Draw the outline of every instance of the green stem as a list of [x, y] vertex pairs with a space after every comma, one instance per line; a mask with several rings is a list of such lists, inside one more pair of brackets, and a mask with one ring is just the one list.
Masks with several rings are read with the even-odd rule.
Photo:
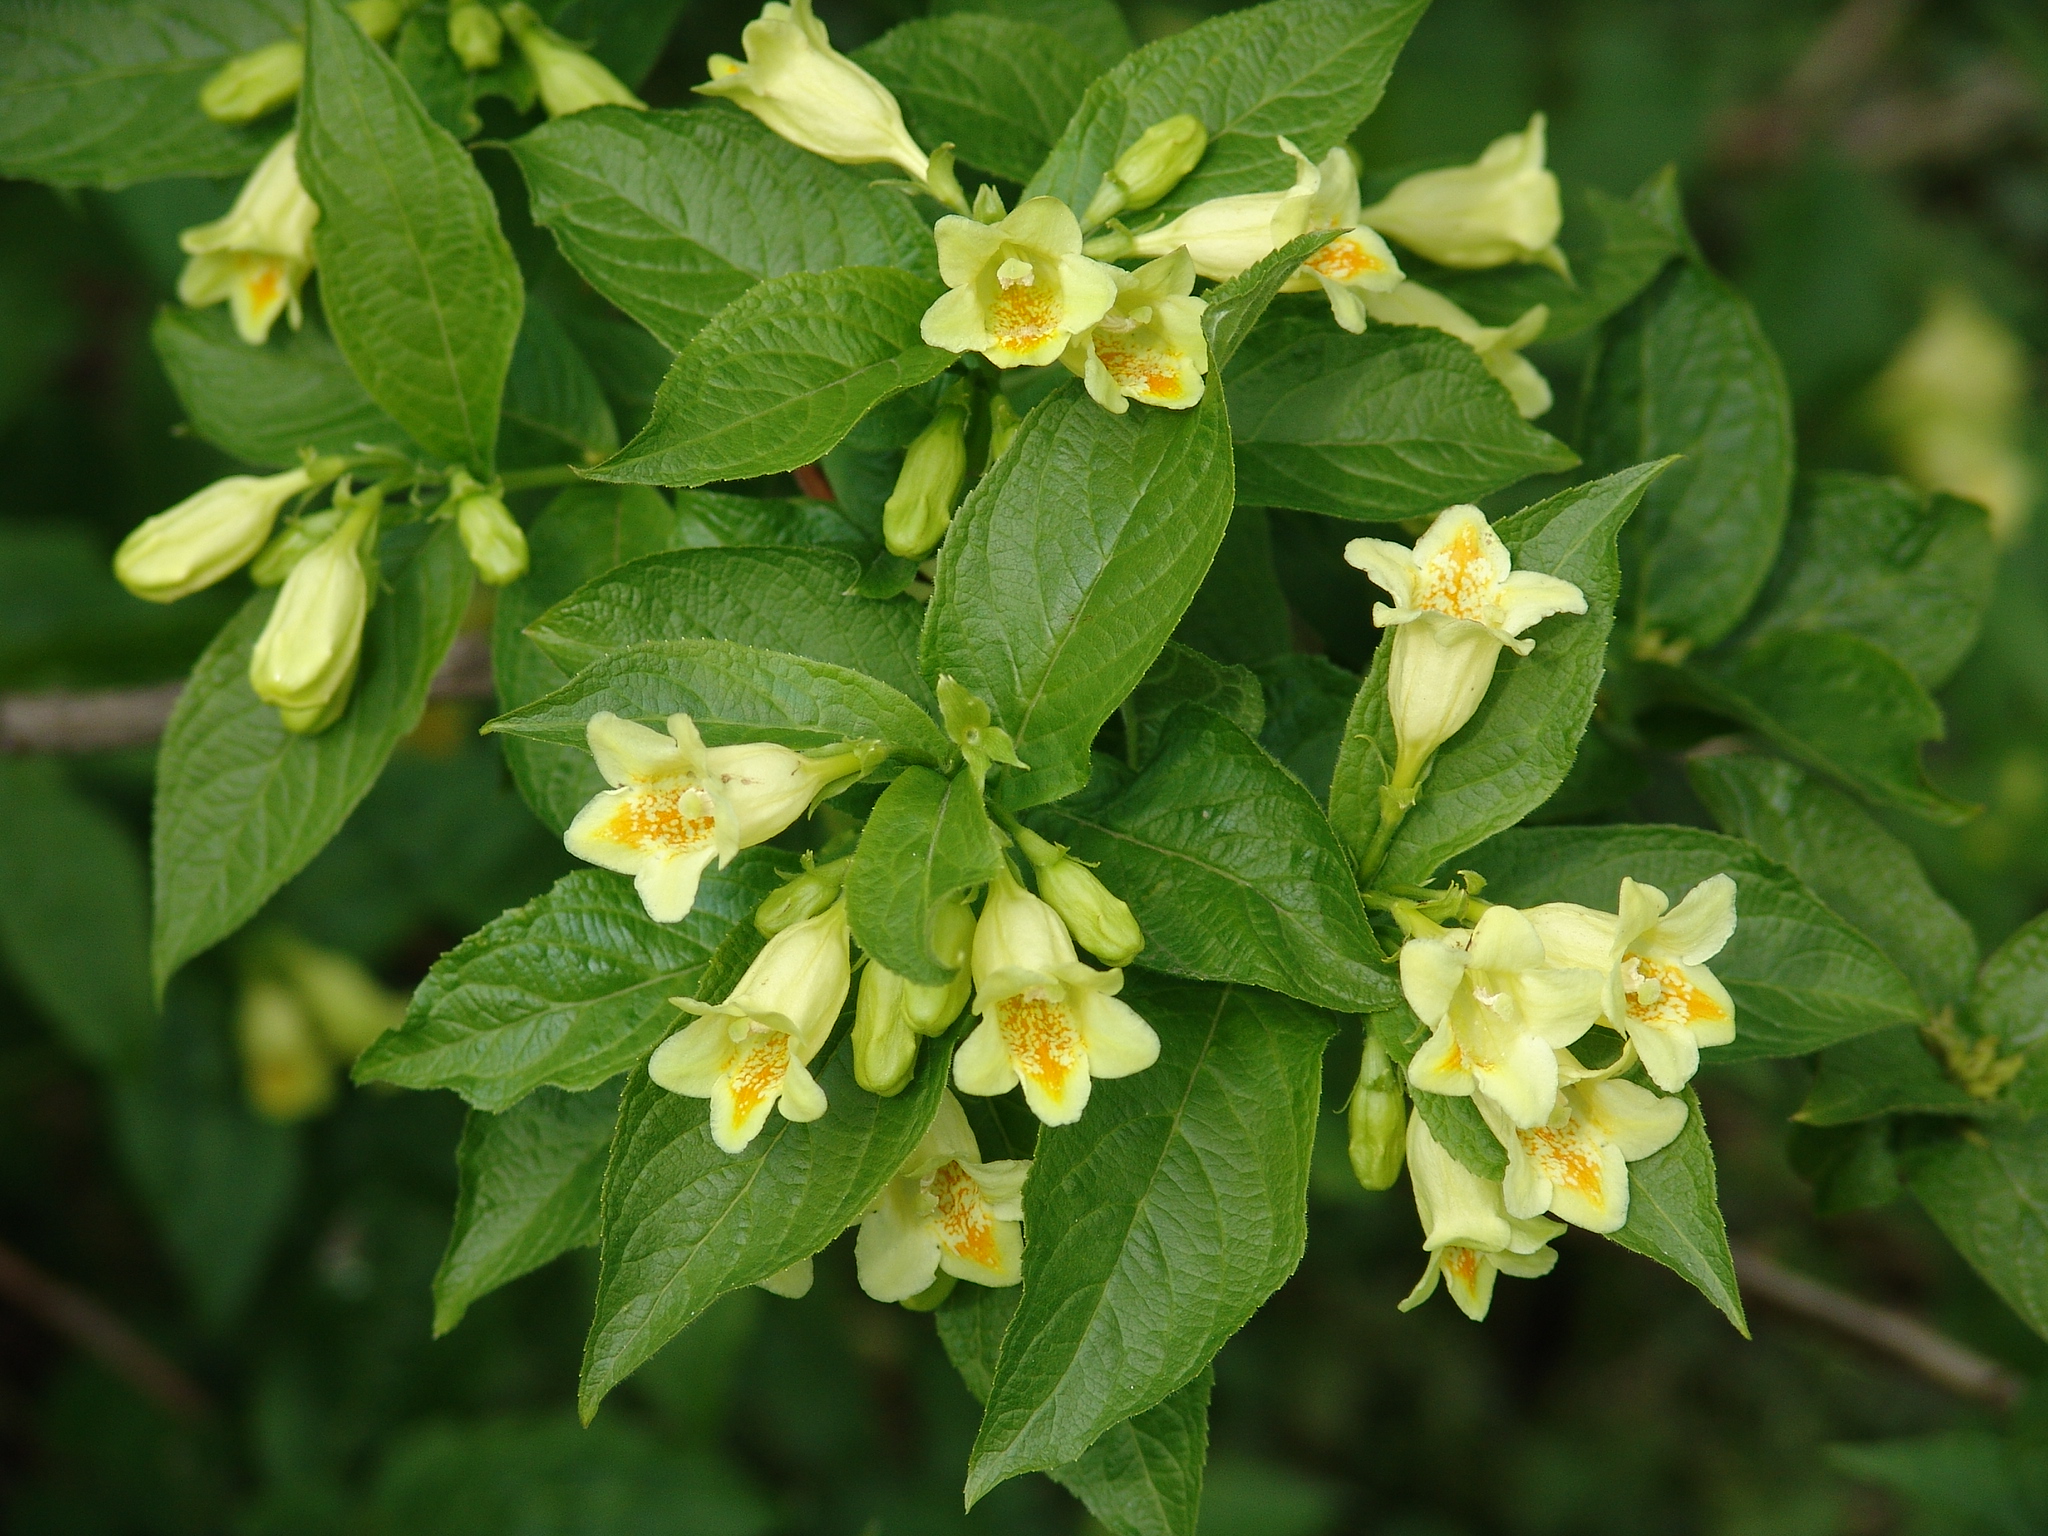
[[502, 489], [507, 493], [528, 489], [579, 484], [583, 478], [573, 466], [563, 465], [506, 472], [500, 478]]

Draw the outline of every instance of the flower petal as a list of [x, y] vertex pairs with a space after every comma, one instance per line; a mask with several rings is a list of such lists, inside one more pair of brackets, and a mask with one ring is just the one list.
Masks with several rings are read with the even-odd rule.
[[1732, 936], [1736, 925], [1737, 887], [1731, 876], [1723, 872], [1699, 883], [1644, 936], [1643, 951], [1658, 958], [1672, 958], [1688, 966], [1698, 965], [1718, 954]]
[[1628, 1161], [1638, 1161], [1664, 1148], [1682, 1132], [1690, 1110], [1683, 1098], [1661, 1096], [1626, 1080], [1614, 1079], [1580, 1085], [1569, 1091], [1576, 1111], [1598, 1134], [1613, 1144]]
[[956, 1052], [953, 1065], [953, 1081], [960, 1092], [977, 1096], [999, 1095], [1017, 1087], [1019, 1081], [995, 1018], [986, 1018], [972, 1031]]
[[648, 1076], [658, 1085], [677, 1094], [701, 1098], [710, 1097], [732, 1049], [726, 1020], [720, 1017], [699, 1018], [667, 1038], [654, 1052], [648, 1062]]
[[1093, 1078], [1117, 1079], [1144, 1070], [1156, 1062], [1160, 1048], [1157, 1034], [1137, 1012], [1117, 998], [1098, 991], [1075, 989], [1069, 993], [1069, 1004], [1073, 1010], [1087, 1056], [1087, 1070]]

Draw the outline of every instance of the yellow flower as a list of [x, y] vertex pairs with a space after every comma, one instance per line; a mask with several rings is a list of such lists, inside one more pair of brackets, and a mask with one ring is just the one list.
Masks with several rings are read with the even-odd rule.
[[1382, 323], [1438, 329], [1471, 346], [1491, 374], [1506, 388], [1520, 415], [1529, 420], [1545, 414], [1553, 403], [1552, 390], [1543, 376], [1520, 352], [1539, 338], [1548, 323], [1548, 306], [1536, 304], [1507, 327], [1486, 327], [1449, 298], [1409, 279], [1386, 291], [1366, 294], [1361, 301], [1369, 315]]
[[345, 708], [359, 662], [363, 629], [371, 601], [365, 561], [373, 557], [380, 500], [372, 493], [350, 504], [337, 529], [292, 567], [252, 651], [249, 676], [257, 697], [277, 708], [284, 726], [295, 733], [315, 734], [328, 728]]
[[893, 162], [919, 183], [927, 182], [930, 160], [906, 131], [896, 99], [877, 79], [832, 48], [826, 28], [813, 14], [811, 0], [794, 0], [793, 4], [768, 3], [742, 33], [745, 64], [721, 54], [709, 58], [710, 81], [694, 88], [700, 94], [725, 98], [757, 117], [778, 135], [811, 152], [843, 165]]
[[1390, 194], [1361, 214], [1364, 222], [1439, 265], [1464, 269], [1490, 268], [1516, 262], [1538, 262], [1569, 278], [1568, 266], [1555, 242], [1562, 219], [1558, 180], [1545, 166], [1545, 116], [1537, 112], [1524, 131], [1498, 137], [1473, 164], [1425, 172], [1403, 179]]
[[956, 1053], [953, 1078], [961, 1093], [997, 1095], [1021, 1084], [1027, 1103], [1043, 1123], [1057, 1125], [1078, 1121], [1088, 1101], [1092, 1078], [1122, 1078], [1152, 1065], [1158, 1054], [1158, 1037], [1136, 1012], [1114, 997], [1123, 981], [1119, 969], [1100, 973], [1079, 962], [1068, 931], [1057, 913], [1004, 872], [991, 884], [973, 942], [975, 1008], [982, 1020]]
[[863, 1291], [878, 1302], [903, 1302], [927, 1290], [941, 1273], [990, 1287], [1008, 1287], [1020, 1283], [1023, 1245], [1021, 1197], [1032, 1164], [1026, 1159], [984, 1162], [959, 1101], [945, 1091], [934, 1122], [917, 1148], [861, 1220], [856, 1243], [857, 1278]]
[[987, 225], [959, 215], [942, 217], [934, 228], [940, 272], [949, 289], [924, 315], [921, 330], [926, 344], [956, 352], [978, 351], [998, 368], [1048, 364], [1059, 358], [1074, 335], [1089, 330], [1108, 313], [1119, 292], [1115, 270], [1081, 255], [1081, 232], [1072, 210], [1055, 198], [1031, 198], [997, 223]]
[[169, 603], [222, 580], [256, 556], [270, 536], [280, 510], [292, 498], [328, 480], [339, 470], [339, 460], [316, 460], [301, 468], [270, 476], [233, 476], [217, 481], [136, 527], [124, 540], [114, 556], [113, 571], [129, 592], [151, 601]]
[[872, 767], [878, 750], [873, 743], [849, 743], [818, 758], [762, 742], [706, 750], [689, 715], [670, 715], [666, 735], [608, 712], [599, 712], [587, 724], [587, 740], [599, 770], [611, 788], [596, 795], [577, 815], [564, 835], [566, 850], [587, 862], [631, 876], [650, 919], [678, 923], [692, 910], [701, 874], [715, 856], [722, 868], [737, 852], [779, 834], [835, 785]]
[[1202, 320], [1207, 302], [1190, 296], [1196, 273], [1191, 259], [1183, 248], [1129, 273], [1111, 267], [1118, 291], [1111, 309], [1089, 330], [1071, 339], [1061, 359], [1068, 368], [1084, 379], [1092, 398], [1115, 414], [1124, 414], [1130, 400], [1171, 409], [1187, 409], [1198, 403], [1204, 394], [1208, 355]]
[[1399, 749], [1393, 784], [1412, 789], [1434, 752], [1468, 722], [1487, 692], [1502, 648], [1527, 656], [1536, 643], [1521, 633], [1548, 615], [1586, 612], [1585, 596], [1573, 584], [1542, 573], [1512, 570], [1508, 551], [1476, 507], [1464, 504], [1442, 511], [1412, 550], [1389, 541], [1361, 537], [1346, 545], [1345, 559], [1393, 596], [1394, 605], [1374, 604], [1374, 625], [1396, 629], [1388, 676], [1388, 704]]
[[816, 1120], [827, 1110], [825, 1096], [806, 1068], [829, 1037], [850, 986], [849, 929], [844, 901], [817, 916], [786, 929], [769, 940], [725, 1002], [713, 1005], [685, 997], [670, 1001], [698, 1018], [659, 1045], [648, 1063], [650, 1079], [678, 1095], [710, 1099], [710, 1131], [715, 1144], [728, 1153], [740, 1152], [756, 1137], [772, 1108], [794, 1123]]
[[284, 135], [251, 173], [226, 216], [213, 222], [184, 230], [179, 245], [190, 257], [178, 282], [178, 298], [189, 307], [201, 308], [228, 300], [239, 336], [250, 345], [262, 345], [279, 315], [288, 311], [294, 329], [302, 322], [300, 292], [314, 265], [311, 236], [321, 212], [303, 188], [295, 166], [296, 131]]
[[532, 8], [522, 2], [503, 6], [499, 12], [505, 28], [511, 32], [534, 75], [541, 101], [551, 120], [602, 105], [616, 105], [645, 111], [645, 104], [596, 59], [543, 24]]
[[1628, 1217], [1629, 1189], [1626, 1166], [1667, 1146], [1682, 1130], [1689, 1110], [1684, 1099], [1662, 1097], [1632, 1082], [1586, 1075], [1569, 1052], [1559, 1051], [1560, 1069], [1565, 1076], [1584, 1075], [1588, 1080], [1566, 1083], [1548, 1120], [1536, 1126], [1514, 1127], [1500, 1110], [1481, 1099], [1481, 1111], [1509, 1156], [1502, 1191], [1505, 1210], [1513, 1217], [1534, 1218], [1546, 1212], [1588, 1231], [1607, 1233], [1621, 1229]]
[[1476, 1322], [1485, 1318], [1498, 1273], [1532, 1279], [1549, 1273], [1557, 1258], [1548, 1241], [1565, 1231], [1563, 1224], [1543, 1219], [1511, 1217], [1503, 1205], [1502, 1185], [1473, 1174], [1434, 1140], [1419, 1112], [1410, 1116], [1406, 1151], [1412, 1186], [1429, 1259], [1423, 1275], [1398, 1310], [1409, 1311], [1427, 1301], [1442, 1280], [1462, 1312]]

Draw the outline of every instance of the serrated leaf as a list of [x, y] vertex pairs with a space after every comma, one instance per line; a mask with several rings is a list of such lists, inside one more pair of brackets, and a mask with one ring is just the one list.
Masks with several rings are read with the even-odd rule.
[[1684, 1127], [1672, 1142], [1647, 1158], [1629, 1163], [1629, 1216], [1622, 1229], [1607, 1235], [1612, 1242], [1664, 1264], [1696, 1287], [1746, 1339], [1749, 1334], [1718, 1199], [1714, 1158], [1696, 1095], [1689, 1087], [1683, 1095], [1688, 1111]]
[[505, 434], [500, 456], [508, 466], [594, 463], [618, 447], [617, 425], [594, 370], [549, 307], [536, 299], [526, 307], [506, 378], [502, 411]]
[[846, 883], [846, 897], [855, 940], [866, 953], [897, 974], [927, 985], [945, 985], [956, 973], [932, 953], [932, 918], [942, 903], [993, 879], [1003, 869], [1003, 854], [972, 777], [963, 771], [948, 778], [924, 768], [907, 768], [879, 798], [863, 830]]
[[366, 390], [426, 452], [487, 475], [494, 462], [501, 398], [523, 308], [523, 283], [490, 192], [463, 147], [428, 116], [394, 64], [332, 0], [308, 0], [308, 62], [300, 110], [299, 162], [302, 178], [323, 213], [315, 234], [322, 306], [341, 351]]
[[[1208, 1368], [1152, 1408], [1109, 1429], [1075, 1461], [1050, 1469], [1047, 1475], [1080, 1499], [1095, 1519], [1118, 1536], [1195, 1536], [1208, 1438], [1208, 1414], [1214, 1375]], [[1021, 1297], [1017, 1288], [990, 1289], [961, 1286], [935, 1316], [938, 1333], [954, 1366], [977, 1400], [985, 1399], [996, 1365], [1001, 1337]]]
[[744, 923], [777, 883], [773, 855], [749, 849], [724, 870], [706, 870], [693, 911], [679, 924], [659, 924], [648, 918], [629, 880], [608, 871], [576, 870], [531, 902], [502, 914], [441, 957], [416, 990], [404, 1024], [380, 1037], [357, 1061], [354, 1077], [417, 1089], [450, 1088], [481, 1111], [502, 1112], [542, 1085], [581, 1093], [632, 1067], [680, 1023], [671, 996], [701, 995], [705, 969], [733, 926]]
[[1200, 704], [1227, 718], [1249, 736], [1256, 737], [1264, 725], [1264, 698], [1258, 679], [1246, 668], [1220, 662], [1177, 642], [1169, 642], [1120, 711], [1126, 738], [1125, 760], [1134, 769], [1144, 767], [1156, 754], [1170, 718], [1185, 704]]
[[865, 565], [882, 551], [879, 515], [871, 519], [844, 503], [815, 501], [805, 497], [765, 497], [701, 490], [677, 492], [677, 504], [684, 546], [695, 548], [745, 548], [778, 547], [835, 550]]
[[1111, 66], [1132, 49], [1131, 31], [1117, 0], [934, 0], [929, 9], [935, 16], [968, 13], [988, 14], [1040, 25], [1055, 31], [1088, 54], [1101, 69]]
[[1104, 170], [1150, 126], [1179, 112], [1201, 117], [1212, 138], [1202, 163], [1149, 215], [1174, 213], [1214, 197], [1285, 189], [1293, 180], [1292, 164], [1273, 141], [1285, 134], [1314, 160], [1345, 138], [1376, 106], [1394, 62], [1427, 0], [1277, 0], [1215, 18], [1139, 49], [1091, 84], [1072, 120], [1025, 193], [1054, 195], [1076, 207], [1085, 206]]
[[[691, 548], [634, 559], [589, 582], [533, 620], [528, 632], [559, 665], [571, 672], [639, 643], [695, 638], [728, 640], [791, 653], [863, 672], [936, 711], [936, 700], [918, 668], [918, 638], [924, 610], [907, 596], [877, 602], [852, 593], [861, 568], [846, 554], [815, 549]], [[686, 517], [692, 503], [687, 495], [681, 506]]]
[[298, 331], [280, 331], [263, 347], [251, 347], [239, 339], [225, 308], [193, 311], [168, 307], [159, 310], [150, 339], [195, 432], [227, 453], [258, 467], [281, 468], [297, 465], [301, 446], [327, 453], [348, 453], [365, 445], [410, 451], [405, 433], [364, 391], [324, 328], [314, 320]]
[[303, 23], [303, 7], [289, 0], [62, 0], [61, 4], [10, 4], [0, 16], [0, 176], [112, 189], [167, 176], [228, 176], [254, 165], [280, 131], [274, 120], [235, 128], [213, 122], [199, 107], [200, 89], [228, 59], [284, 37]]
[[1200, 583], [1226, 528], [1232, 501], [1226, 414], [1215, 381], [1200, 405], [1186, 412], [1145, 409], [1118, 418], [1100, 409], [1076, 383], [1063, 386], [1031, 412], [1012, 444], [961, 505], [943, 547], [920, 650], [927, 677], [949, 674], [993, 706], [996, 723], [1009, 732], [1030, 772], [1008, 771], [1000, 781], [999, 798], [1013, 810], [1058, 799], [1087, 783], [1094, 733], [1147, 672]]
[[[1470, 721], [1436, 753], [1416, 803], [1401, 823], [1376, 879], [1382, 884], [1422, 881], [1466, 848], [1514, 824], [1548, 799], [1569, 772], [1600, 687], [1620, 579], [1615, 545], [1621, 527], [1665, 464], [1645, 464], [1559, 494], [1502, 520], [1495, 528], [1519, 569], [1545, 572], [1575, 583], [1587, 600], [1586, 614], [1552, 616], [1534, 629], [1535, 650], [1525, 658], [1502, 652], [1490, 688]], [[1385, 692], [1393, 647], [1382, 642], [1352, 708], [1330, 792], [1330, 821], [1355, 857], [1363, 856], [1378, 826], [1378, 789], [1390, 781], [1397, 752]]]
[[1320, 1099], [1321, 1054], [1332, 1024], [1320, 1011], [1259, 992], [1131, 975], [1123, 996], [1161, 1036], [1159, 1061], [1131, 1077], [1096, 1083], [1087, 1114], [1076, 1124], [1043, 1131], [1025, 1197], [1024, 1293], [1004, 1340], [969, 1469], [969, 1504], [1008, 1477], [1073, 1461], [1111, 1427], [1151, 1408], [1198, 1376], [1215, 1352], [1294, 1269], [1305, 1241], [1307, 1175]]
[[454, 1329], [474, 1301], [571, 1249], [595, 1245], [599, 1237], [601, 1185], [618, 1106], [618, 1087], [610, 1085], [575, 1094], [544, 1087], [498, 1115], [471, 1109], [456, 1153], [458, 1192], [449, 1241], [433, 1280], [435, 1337]]
[[622, 108], [598, 108], [554, 120], [508, 145], [526, 178], [536, 222], [551, 230], [566, 259], [601, 293], [675, 351], [684, 347], [715, 314], [764, 279], [802, 271], [822, 272], [849, 265], [901, 267], [926, 274], [934, 270], [930, 232], [906, 197], [870, 186], [872, 171], [842, 168], [779, 138], [745, 113], [721, 108], [645, 113]]
[[1259, 986], [1329, 1008], [1360, 1012], [1390, 1007], [1398, 995], [1393, 979], [1375, 964], [1380, 955], [1350, 877], [1348, 860], [1311, 795], [1238, 725], [1205, 706], [1189, 704], [1173, 715], [1154, 761], [1133, 781], [1102, 803], [1079, 799], [1048, 808], [1033, 820], [1092, 864], [1109, 889], [1130, 904], [1147, 940], [1136, 964], [1170, 974]]
[[856, 52], [853, 58], [896, 96], [913, 139], [922, 144], [953, 143], [962, 161], [1010, 181], [1025, 183], [1044, 160], [1078, 106], [1087, 85], [1101, 70], [1101, 64], [1053, 27], [1003, 16], [968, 12], [906, 21]]
[[1521, 418], [1505, 390], [1468, 346], [1436, 330], [1411, 326], [1375, 326], [1354, 337], [1319, 316], [1289, 315], [1256, 331], [1228, 374], [1240, 496], [1250, 504], [1295, 508], [1368, 521], [1396, 521], [1478, 499], [1530, 475], [1569, 469], [1578, 459], [1567, 446]]
[[1968, 993], [1978, 956], [1976, 937], [1963, 917], [1934, 890], [1913, 854], [1857, 804], [1784, 760], [1740, 754], [1693, 759], [1686, 765], [1690, 782], [1724, 830], [1747, 839], [1790, 870], [1832, 908], [1869, 938], [1911, 979], [1929, 1009], [1960, 1002]]
[[928, 713], [902, 693], [859, 672], [794, 655], [715, 640], [673, 640], [628, 648], [594, 663], [550, 695], [491, 720], [484, 729], [570, 746], [585, 741], [588, 718], [604, 709], [659, 729], [674, 712], [690, 713], [710, 746], [769, 740], [802, 750], [860, 738], [880, 739], [899, 758], [945, 768], [957, 760], [956, 750]]
[[949, 1037], [925, 1046], [917, 1077], [902, 1094], [879, 1099], [854, 1083], [849, 1050], [828, 1048], [831, 1059], [813, 1069], [831, 1107], [820, 1120], [799, 1125], [774, 1114], [745, 1152], [727, 1155], [710, 1140], [706, 1102], [669, 1093], [638, 1073], [627, 1084], [604, 1187], [604, 1226], [595, 1314], [584, 1352], [579, 1401], [587, 1423], [604, 1396], [724, 1292], [753, 1283], [817, 1252], [859, 1218], [920, 1141], [935, 1114], [950, 1066], [952, 1044]]
[[1737, 926], [1726, 947], [1706, 964], [1728, 989], [1736, 1007], [1736, 1040], [1706, 1053], [1707, 1062], [1801, 1054], [1896, 1023], [1920, 1021], [1924, 1009], [1909, 982], [1877, 947], [1819, 902], [1791, 873], [1739, 840], [1689, 828], [1662, 826], [1517, 828], [1471, 851], [1469, 865], [1488, 879], [1486, 899], [1520, 907], [1564, 900], [1612, 912], [1623, 875], [1656, 886], [1675, 903], [1697, 882], [1724, 871], [1737, 882]]
[[395, 744], [419, 719], [432, 679], [455, 634], [471, 592], [471, 568], [452, 525], [443, 525], [421, 540], [398, 534], [384, 544], [384, 593], [365, 624], [360, 669], [346, 710], [335, 725], [313, 737], [287, 732], [274, 709], [257, 698], [248, 682], [249, 655], [276, 599], [275, 590], [253, 595], [201, 656], [169, 722], [158, 757], [152, 853], [153, 903], [152, 969], [159, 991], [178, 966], [242, 926], [278, 888], [317, 854], [375, 782]]
[[1234, 277], [1209, 289], [1203, 296], [1205, 307], [1202, 318], [1212, 371], [1220, 374], [1242, 346], [1283, 286], [1295, 274], [1301, 263], [1336, 236], [1337, 232], [1325, 230], [1301, 234]]
[[753, 477], [813, 463], [838, 443], [869, 409], [895, 394], [934, 377], [951, 364], [955, 355], [923, 344], [919, 327], [924, 313], [941, 291], [936, 283], [908, 272], [874, 267], [844, 267], [825, 273], [795, 273], [765, 281], [723, 309], [679, 354], [656, 399], [651, 420], [620, 452], [591, 472], [592, 479], [686, 487]]
[[2048, 1338], [2048, 1118], [1969, 1127], [1913, 1149], [1904, 1161], [1908, 1186], [1950, 1243], [2034, 1332]]

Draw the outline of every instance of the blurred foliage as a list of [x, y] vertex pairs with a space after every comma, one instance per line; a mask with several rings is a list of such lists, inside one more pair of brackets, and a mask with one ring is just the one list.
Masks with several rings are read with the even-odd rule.
[[[229, 1032], [230, 958], [192, 966], [153, 1021], [101, 941], [138, 880], [147, 819], [147, 752], [1, 767], [0, 793], [90, 825], [91, 881], [46, 893], [2, 859], [13, 900], [75, 917], [0, 930], [0, 1224], [9, 1245], [133, 1324], [201, 1381], [210, 1409], [186, 1423], [0, 1303], [0, 1506], [20, 1536], [167, 1533], [857, 1533], [1080, 1531], [1079, 1507], [1042, 1478], [1008, 1485], [963, 1517], [957, 1485], [975, 1414], [924, 1319], [860, 1297], [842, 1243], [803, 1302], [736, 1293], [640, 1372], [587, 1433], [568, 1414], [594, 1261], [582, 1252], [479, 1302], [459, 1330], [430, 1342], [430, 1281], [446, 1235], [461, 1111], [451, 1096], [344, 1090], [331, 1114], [289, 1127], [260, 1121], [244, 1102]], [[1204, 1532], [1219, 1536], [1467, 1533], [2037, 1532], [2048, 1521], [2037, 1429], [2006, 1430], [1899, 1368], [1768, 1312], [1747, 1345], [1673, 1276], [1579, 1235], [1546, 1284], [1505, 1287], [1483, 1329], [1443, 1306], [1397, 1315], [1418, 1261], [1406, 1202], [1356, 1188], [1333, 1112], [1318, 1153], [1313, 1236], [1303, 1270], [1219, 1357]], [[2048, 344], [2048, 19], [2031, 0], [1666, 0], [1437, 0], [1356, 146], [1373, 171], [1457, 160], [1545, 109], [1559, 174], [1621, 194], [1675, 162], [1707, 255], [1754, 300], [1796, 393], [1803, 469], [1891, 469], [1865, 395], [1941, 280], [1969, 285], [2041, 357]], [[0, 690], [145, 682], [180, 675], [240, 593], [157, 609], [123, 595], [105, 566], [118, 535], [231, 465], [185, 434], [146, 335], [176, 276], [175, 231], [224, 208], [232, 183], [160, 182], [109, 195], [0, 184]], [[519, 804], [473, 709], [437, 705], [337, 841], [275, 899], [268, 915], [407, 988], [458, 935], [543, 888], [567, 861]], [[1986, 809], [1959, 830], [1892, 820], [1990, 947], [2048, 902], [2048, 518], [2005, 556], [1985, 638], [1943, 698], [1951, 737], [1933, 756], [1941, 787]], [[1904, 1201], [1824, 1216], [1788, 1161], [1785, 1126], [1810, 1069], [1779, 1062], [1710, 1071], [1700, 1083], [1721, 1152], [1721, 1187], [1736, 1236], [1867, 1298], [1900, 1305], [2026, 1374], [2048, 1370], [2048, 1356]], [[1364, 588], [1331, 585], [1333, 531], [1307, 513], [1275, 517], [1277, 559], [1301, 635]], [[682, 103], [708, 51], [734, 50], [748, 7], [719, 0], [689, 7], [642, 89], [657, 106]], [[849, 48], [922, 8], [910, 0], [826, 0], [834, 36]], [[1674, 757], [1634, 797], [1631, 816], [1707, 822]], [[1570, 341], [1535, 353], [1560, 395], [1551, 427], [1569, 437], [1582, 351]], [[106, 994], [84, 1018], [48, 1003], [49, 967], [93, 968]], [[1128, 8], [1141, 41], [1225, 7], [1138, 0]], [[512, 224], [541, 285], [564, 283], [545, 240]], [[521, 194], [500, 156], [482, 158], [509, 216]], [[630, 429], [646, 395], [613, 400]]]

